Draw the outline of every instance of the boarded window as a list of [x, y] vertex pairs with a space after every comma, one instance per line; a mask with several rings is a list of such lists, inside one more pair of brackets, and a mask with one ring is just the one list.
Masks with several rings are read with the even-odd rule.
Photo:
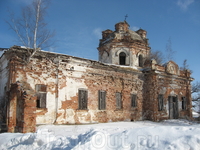
[[119, 64], [121, 65], [125, 65], [126, 63], [126, 54], [123, 52], [122, 51], [119, 55]]
[[141, 55], [139, 55], [139, 67], [143, 67], [143, 56]]
[[79, 109], [83, 109], [83, 110], [87, 109], [87, 105], [88, 95], [88, 91], [84, 89], [79, 89], [79, 93], [78, 91], [79, 97]]
[[182, 110], [186, 110], [186, 97], [182, 97]]
[[118, 109], [122, 109], [122, 102], [121, 97], [121, 93], [118, 93], [117, 91], [116, 96], [116, 108]]
[[37, 107], [40, 108], [46, 108], [46, 97], [47, 91], [46, 93], [47, 86], [42, 84], [37, 84], [36, 87], [37, 103]]
[[99, 110], [105, 110], [106, 108], [106, 91], [99, 90], [98, 94], [99, 100]]
[[131, 107], [137, 107], [137, 95], [135, 94], [131, 94]]
[[158, 97], [158, 110], [160, 111], [164, 110], [164, 99], [162, 94], [159, 94]]

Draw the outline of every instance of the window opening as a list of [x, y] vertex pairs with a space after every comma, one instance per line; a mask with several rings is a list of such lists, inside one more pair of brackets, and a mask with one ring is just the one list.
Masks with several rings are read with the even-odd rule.
[[121, 109], [122, 107], [121, 94], [122, 93], [116, 93], [116, 107], [117, 109]]
[[126, 54], [123, 52], [122, 51], [119, 55], [119, 64], [121, 65], [125, 65], [126, 63]]
[[131, 107], [137, 107], [137, 100], [136, 102], [137, 98], [137, 95], [135, 94], [131, 94]]
[[141, 55], [139, 55], [139, 67], [143, 67], [143, 56]]
[[38, 108], [46, 108], [46, 97], [47, 91], [46, 93], [47, 86], [42, 84], [37, 84], [36, 87], [36, 93], [37, 97], [36, 106]]
[[164, 110], [164, 101], [163, 96], [164, 95], [160, 94], [158, 96], [158, 110], [160, 111]]
[[87, 109], [87, 105], [88, 95], [88, 91], [84, 89], [79, 89], [79, 93], [78, 91], [79, 97], [79, 109], [84, 109], [82, 110]]
[[106, 108], [106, 91], [99, 90], [98, 92], [99, 98], [99, 110], [105, 110]]
[[182, 110], [186, 110], [186, 97], [182, 97]]

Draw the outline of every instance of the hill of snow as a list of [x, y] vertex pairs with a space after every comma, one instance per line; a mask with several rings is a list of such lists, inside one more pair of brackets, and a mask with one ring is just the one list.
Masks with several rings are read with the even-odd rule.
[[38, 127], [36, 133], [28, 133], [24, 134], [20, 133], [4, 133], [0, 134], [0, 150], [14, 149], [15, 150], [26, 150], [24, 149], [33, 150], [72, 150], [95, 150], [99, 149], [104, 150], [200, 150], [200, 124], [190, 122], [186, 120], [167, 120], [158, 123], [156, 122], [145, 121], [129, 122], [119, 122], [105, 123], [85, 125], [43, 125]]

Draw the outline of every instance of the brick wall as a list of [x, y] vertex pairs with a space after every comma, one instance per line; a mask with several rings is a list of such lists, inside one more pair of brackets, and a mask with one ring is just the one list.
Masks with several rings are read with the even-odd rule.
[[[158, 69], [163, 71], [159, 72], [153, 70], [145, 73], [144, 83], [144, 97], [143, 114], [145, 118], [150, 120], [157, 121], [167, 119], [169, 119], [170, 112], [169, 111], [169, 96], [177, 97], [178, 117], [181, 118], [185, 118], [190, 119], [192, 118], [191, 111], [192, 106], [191, 103], [191, 86], [190, 84], [191, 80], [186, 76], [180, 75], [176, 75], [168, 74], [164, 72], [165, 68], [160, 66]], [[160, 111], [159, 112], [158, 105], [158, 95], [162, 93], [164, 100], [164, 109]], [[187, 105], [185, 111], [182, 107], [182, 98], [185, 97], [187, 101], [186, 100]]]
[[24, 133], [31, 132], [35, 132], [36, 118], [36, 112], [35, 114], [36, 108], [36, 97], [30, 91], [30, 89], [25, 89], [28, 87], [23, 86], [22, 83], [18, 82], [16, 83], [11, 85], [11, 87], [9, 93], [9, 106], [8, 113], [9, 111], [8, 118], [8, 132], [20, 132]]
[[[24, 49], [15, 50], [15, 59], [12, 60], [14, 65], [11, 69], [11, 81], [16, 83], [11, 86], [10, 93], [10, 103], [8, 121], [9, 132], [34, 132], [36, 124], [77, 124], [116, 121], [130, 121], [147, 119], [157, 121], [169, 118], [169, 111], [168, 96], [185, 96], [188, 100], [186, 110], [181, 110], [181, 98], [178, 99], [179, 108], [179, 117], [182, 118], [191, 116], [191, 110], [190, 75], [186, 72], [185, 77], [183, 72], [179, 73], [176, 69], [176, 76], [167, 72], [165, 67], [154, 64], [150, 64], [146, 70], [142, 70], [129, 66], [122, 66], [100, 63], [96, 61], [89, 60], [70, 56], [45, 52], [37, 52], [28, 64], [24, 65], [23, 60]], [[46, 86], [46, 108], [38, 108], [36, 105], [35, 88], [37, 84], [42, 84]], [[79, 107], [79, 89], [83, 89], [87, 91], [88, 95], [87, 104], [87, 109], [82, 111]], [[98, 93], [99, 90], [106, 91], [106, 110], [99, 110]], [[164, 110], [158, 111], [158, 94], [164, 94]], [[122, 103], [122, 108], [117, 110], [116, 96], [116, 92], [121, 93]], [[131, 94], [137, 94], [137, 107], [131, 107]]]

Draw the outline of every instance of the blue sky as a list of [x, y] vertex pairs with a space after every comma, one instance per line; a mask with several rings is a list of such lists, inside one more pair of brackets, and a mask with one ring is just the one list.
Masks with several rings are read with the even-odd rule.
[[[154, 50], [166, 51], [166, 45], [169, 39], [171, 39], [171, 46], [173, 51], [175, 51], [174, 60], [180, 67], [183, 63], [183, 59], [187, 59], [190, 68], [193, 72], [192, 77], [193, 77], [200, 82], [200, 5], [200, 0], [122, 0], [52, 0], [47, 13], [46, 19], [49, 29], [56, 30], [56, 35], [54, 38], [56, 41], [55, 45], [47, 50], [95, 60], [98, 60], [98, 53], [97, 49], [99, 41], [101, 37], [101, 31], [108, 29], [114, 30], [114, 25], [119, 22], [124, 20], [126, 14], [128, 14], [127, 22], [129, 23], [131, 29], [134, 30], [141, 28], [147, 30], [147, 36], [149, 39], [150, 47]], [[20, 45], [15, 41], [16, 37], [14, 32], [9, 28], [5, 21], [8, 17], [8, 8], [12, 10], [17, 15], [19, 15], [21, 7], [25, 6], [30, 3], [30, 0], [0, 0], [0, 19], [1, 21], [0, 48], [8, 48], [13, 45]]]

